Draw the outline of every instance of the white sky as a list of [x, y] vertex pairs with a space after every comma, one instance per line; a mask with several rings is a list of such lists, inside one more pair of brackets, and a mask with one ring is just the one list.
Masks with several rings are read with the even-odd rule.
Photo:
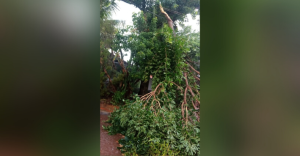
[[[134, 6], [118, 0], [116, 2], [118, 6], [119, 10], [116, 10], [115, 13], [112, 14], [112, 19], [117, 20], [121, 20], [125, 21], [125, 24], [128, 25], [133, 25], [132, 18], [132, 14], [134, 13], [138, 13], [140, 10]], [[187, 26], [191, 26], [193, 31], [194, 30], [199, 31], [200, 29], [199, 25], [197, 23], [198, 19], [200, 18], [198, 14], [197, 18], [194, 21], [191, 16], [192, 15], [187, 15], [188, 17], [188, 22], [184, 22], [184, 25]], [[124, 60], [127, 61], [130, 59], [130, 52], [126, 52], [127, 56], [124, 56]], [[179, 31], [181, 29], [179, 25], [178, 27]]]

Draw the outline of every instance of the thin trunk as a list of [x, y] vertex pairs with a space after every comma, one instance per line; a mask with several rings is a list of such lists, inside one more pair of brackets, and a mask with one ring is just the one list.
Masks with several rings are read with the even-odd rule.
[[[114, 61], [115, 60], [112, 60], [112, 66], [116, 71], [116, 67]], [[113, 55], [114, 57], [114, 52], [113, 51], [111, 47], [111, 49], [110, 57], [111, 59]]]
[[121, 49], [120, 50], [121, 58], [123, 61], [123, 54]]
[[112, 87], [112, 91], [115, 92], [116, 90], [112, 83], [112, 82], [109, 75], [104, 67], [104, 71], [107, 76], [109, 80], [109, 84], [110, 83]]
[[[131, 86], [129, 81], [127, 81], [127, 86], [128, 88], [125, 94], [125, 97], [128, 98], [129, 98], [132, 93], [133, 89]], [[128, 74], [127, 72], [127, 76], [128, 78]]]
[[144, 95], [148, 93], [148, 89], [149, 81], [145, 81], [147, 82], [141, 82], [140, 89], [138, 95]]

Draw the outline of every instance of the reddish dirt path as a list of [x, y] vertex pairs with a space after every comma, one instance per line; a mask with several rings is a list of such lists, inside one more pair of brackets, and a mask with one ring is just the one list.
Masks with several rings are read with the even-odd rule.
[[101, 99], [100, 102], [100, 110], [107, 112], [109, 112], [109, 113], [114, 111], [114, 109], [118, 109], [120, 107], [116, 106], [115, 106], [110, 103], [111, 99]]
[[119, 147], [120, 147], [118, 140], [119, 140], [124, 137], [120, 134], [115, 135], [113, 136], [108, 134], [108, 132], [102, 128], [102, 124], [106, 126], [110, 124], [104, 122], [109, 119], [109, 112], [111, 112], [115, 109], [113, 108], [118, 108], [118, 107], [111, 105], [107, 103], [100, 102], [100, 156], [122, 156], [121, 152], [116, 148]]

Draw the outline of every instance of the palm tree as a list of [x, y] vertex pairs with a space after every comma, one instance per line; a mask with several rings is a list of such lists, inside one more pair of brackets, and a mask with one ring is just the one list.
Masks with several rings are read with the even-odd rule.
[[[113, 44], [113, 40], [117, 31], [117, 26], [122, 22], [118, 20], [112, 20], [111, 17], [113, 12], [119, 9], [118, 8], [118, 7], [115, 1], [116, 0], [101, 0], [100, 3], [100, 64], [101, 62], [100, 71], [100, 88], [102, 88], [101, 92], [100, 93], [101, 97], [104, 96], [108, 96], [109, 90], [104, 89], [104, 84], [106, 80], [116, 76], [118, 72], [112, 67], [114, 66], [112, 53], [110, 53]], [[111, 86], [111, 90], [116, 91], [115, 90], [114, 86]]]
[[102, 19], [106, 19], [110, 17], [111, 17], [112, 12], [116, 10], [118, 10], [118, 6], [115, 1], [116, 0], [100, 0], [100, 18]]
[[101, 0], [100, 3], [100, 40], [105, 48], [111, 48], [112, 41], [117, 29], [117, 27], [122, 21], [117, 20], [113, 20], [111, 19], [112, 13], [113, 12], [117, 10], [118, 10], [118, 6], [115, 1], [116, 0]]

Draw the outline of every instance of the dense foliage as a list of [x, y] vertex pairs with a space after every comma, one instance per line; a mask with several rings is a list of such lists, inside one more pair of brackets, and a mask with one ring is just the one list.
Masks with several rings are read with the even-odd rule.
[[183, 128], [182, 125], [185, 122], [181, 120], [181, 112], [180, 108], [173, 108], [171, 112], [167, 107], [164, 107], [155, 111], [151, 107], [150, 105], [146, 105], [145, 108], [139, 97], [135, 97], [135, 101], [127, 101], [126, 105], [119, 107], [121, 108], [112, 113], [110, 118], [108, 122], [113, 124], [111, 125], [113, 126], [105, 127], [104, 128], [108, 129], [110, 134], [115, 134], [120, 133], [126, 136], [126, 137], [118, 142], [124, 146], [119, 149], [127, 155], [130, 156], [137, 154], [140, 155], [172, 155], [180, 155], [178, 156], [188, 155], [193, 156], [200, 155], [200, 123], [197, 123], [194, 125], [191, 123], [187, 126]]
[[[159, 5], [156, 1], [136, 0], [131, 0], [127, 2], [136, 6], [142, 10], [141, 12], [133, 15], [133, 26], [116, 29], [111, 33], [113, 37], [102, 43], [106, 43], [103, 49], [104, 53], [100, 59], [102, 66], [101, 71], [110, 81], [108, 89], [113, 93], [113, 102], [116, 104], [123, 104], [119, 109], [113, 112], [107, 122], [113, 125], [105, 127], [111, 135], [120, 133], [126, 136], [118, 142], [124, 146], [119, 149], [126, 155], [187, 155], [189, 156], [200, 155], [200, 80], [199, 76], [200, 64], [200, 34], [196, 32], [191, 32], [190, 27], [186, 27], [180, 32], [169, 25], [170, 19], [166, 25], [166, 19], [156, 15], [163, 11], [158, 9]], [[197, 1], [192, 1], [183, 5], [181, 1], [171, 0], [169, 1], [162, 1], [162, 4], [182, 11], [184, 14], [178, 16], [175, 12], [166, 11], [174, 21], [179, 21], [185, 18], [185, 13], [192, 13], [195, 9]], [[135, 87], [139, 82], [142, 84], [148, 81], [151, 74], [153, 76], [152, 91], [149, 93], [143, 93], [140, 97], [132, 94]], [[123, 50], [131, 50], [131, 55], [126, 67], [123, 61]], [[110, 65], [112, 56], [112, 60], [118, 59], [121, 67], [113, 73], [112, 69], [116, 69], [113, 64]], [[109, 76], [115, 74], [115, 78], [112, 81]]]

